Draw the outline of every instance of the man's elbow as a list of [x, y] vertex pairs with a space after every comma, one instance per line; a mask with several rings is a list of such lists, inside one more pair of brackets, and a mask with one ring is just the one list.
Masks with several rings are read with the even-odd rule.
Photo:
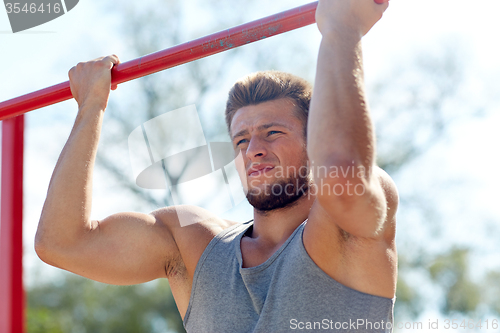
[[53, 262], [51, 258], [51, 252], [43, 242], [35, 240], [35, 244], [34, 245], [36, 254], [40, 259], [42, 261], [50, 265], [54, 266]]
[[51, 255], [50, 242], [46, 240], [46, 237], [38, 230], [35, 237], [34, 246], [35, 251], [38, 257], [44, 262], [48, 264], [51, 264]]
[[58, 267], [60, 266], [57, 263], [64, 254], [64, 248], [58, 242], [51, 238], [44, 232], [39, 229], [35, 235], [34, 248], [37, 255], [42, 261], [50, 265]]

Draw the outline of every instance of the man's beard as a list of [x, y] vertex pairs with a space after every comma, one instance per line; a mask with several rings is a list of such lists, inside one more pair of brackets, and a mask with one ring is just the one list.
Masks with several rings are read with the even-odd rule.
[[250, 204], [256, 209], [263, 212], [268, 212], [272, 210], [293, 206], [297, 201], [299, 199], [307, 194], [312, 183], [312, 181], [309, 175], [301, 175], [299, 171], [299, 174], [292, 177], [288, 177], [287, 179], [282, 179], [272, 184], [268, 184], [264, 189], [258, 188], [249, 189], [246, 196]]

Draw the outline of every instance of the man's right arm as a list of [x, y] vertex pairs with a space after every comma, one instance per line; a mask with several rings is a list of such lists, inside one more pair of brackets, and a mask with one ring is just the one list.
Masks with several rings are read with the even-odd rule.
[[35, 242], [36, 252], [42, 260], [50, 264], [98, 281], [114, 284], [135, 284], [167, 276], [176, 266], [180, 257], [179, 249], [174, 239], [171, 224], [175, 224], [177, 217], [174, 209], [165, 208], [149, 214], [131, 213], [116, 214], [100, 221], [91, 220], [92, 184], [93, 170], [104, 113], [111, 88], [111, 68], [120, 61], [115, 55], [90, 62], [79, 64], [69, 72], [72, 92], [79, 105], [79, 110], [73, 129], [56, 165], [49, 187], [37, 232]]

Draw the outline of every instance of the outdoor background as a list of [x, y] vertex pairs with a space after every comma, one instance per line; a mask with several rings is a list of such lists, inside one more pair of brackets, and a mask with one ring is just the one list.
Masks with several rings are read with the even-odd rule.
[[[391, 0], [390, 7], [382, 19], [364, 39], [365, 74], [369, 100], [378, 135], [378, 163], [394, 178], [400, 193], [397, 240], [399, 255], [399, 278], [394, 322], [421, 322], [426, 329], [429, 321], [464, 320], [484, 324], [476, 332], [495, 332], [490, 323], [500, 317], [500, 228], [499, 189], [500, 97], [497, 81], [500, 74], [500, 49], [497, 44], [500, 25], [497, 15], [500, 5], [497, 0]], [[12, 35], [6, 12], [0, 8], [0, 101], [67, 80], [67, 72], [76, 63], [115, 52], [124, 61], [307, 3], [296, 0], [263, 1], [195, 0], [109, 1], [83, 0], [70, 12], [52, 22]], [[134, 184], [126, 140], [131, 131], [146, 121], [166, 112], [192, 104], [196, 104], [207, 141], [229, 141], [225, 129], [223, 113], [227, 92], [235, 80], [253, 71], [271, 69], [287, 71], [313, 81], [320, 36], [314, 25], [121, 85], [112, 93], [104, 124], [94, 182], [93, 218], [99, 219], [118, 211], [147, 212], [171, 203], [171, 198], [165, 190], [143, 190]], [[182, 325], [166, 280], [128, 287], [110, 286], [75, 276], [42, 263], [33, 251], [34, 236], [53, 168], [68, 136], [77, 111], [76, 103], [72, 100], [29, 113], [26, 118], [24, 204], [24, 275], [28, 298], [28, 332], [182, 332]], [[244, 202], [223, 216], [241, 222], [252, 219], [252, 208]], [[167, 170], [171, 182], [182, 178], [182, 166]], [[216, 188], [199, 189], [207, 193], [218, 193]], [[413, 332], [417, 329], [400, 329], [396, 332]], [[169, 133], [162, 133], [168, 143]], [[208, 208], [212, 202], [201, 202]], [[424, 329], [418, 332], [437, 332]]]

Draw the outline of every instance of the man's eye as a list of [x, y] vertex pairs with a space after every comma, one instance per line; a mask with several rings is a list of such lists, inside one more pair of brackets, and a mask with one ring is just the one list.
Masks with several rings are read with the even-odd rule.
[[279, 133], [283, 133], [279, 131], [269, 131], [268, 134], [268, 136], [271, 135]]
[[248, 141], [245, 139], [243, 139], [239, 141], [236, 143], [236, 146], [239, 146], [240, 144], [246, 142], [244, 141]]

